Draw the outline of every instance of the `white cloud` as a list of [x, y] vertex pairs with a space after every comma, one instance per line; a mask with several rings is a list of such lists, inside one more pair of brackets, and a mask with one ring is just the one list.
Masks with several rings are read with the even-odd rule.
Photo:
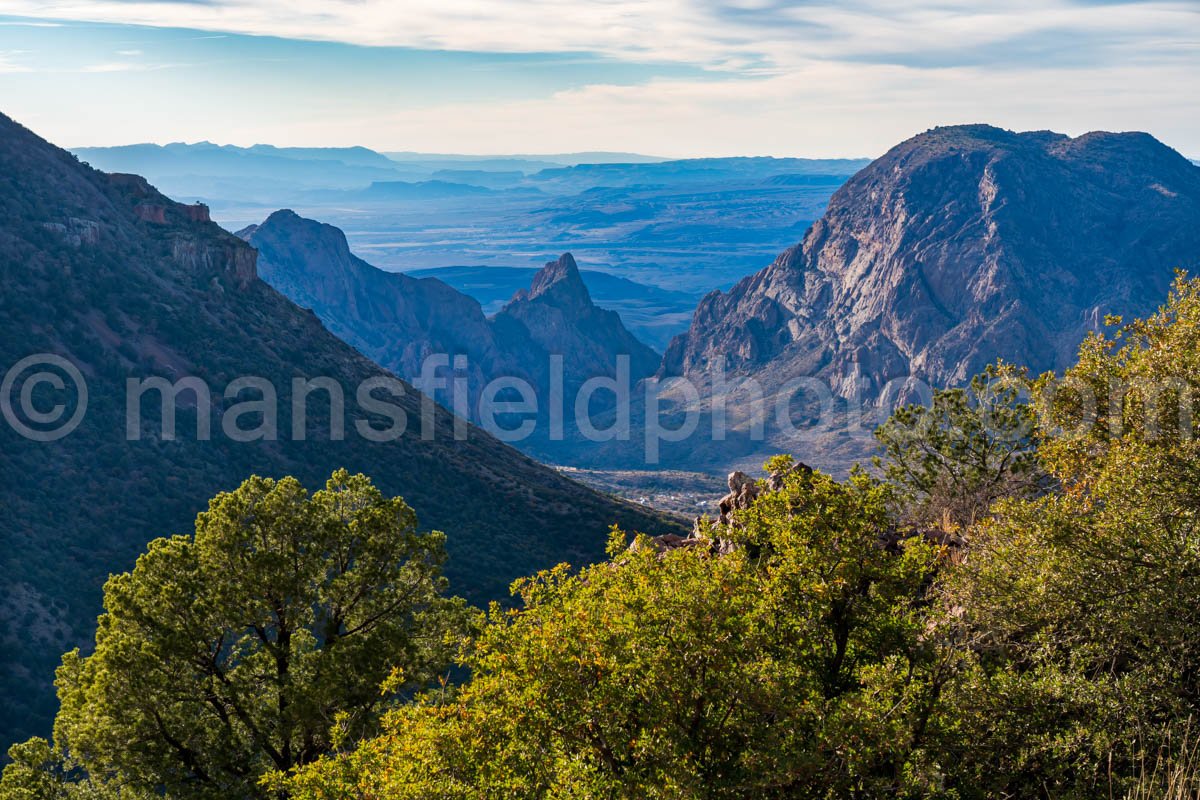
[[29, 72], [30, 68], [16, 61], [25, 51], [0, 51], [0, 74], [8, 74]]
[[1177, 101], [1175, 86], [1187, 85], [1191, 71], [1153, 68], [1049, 71], [1038, 76], [1046, 90], [1038, 92], [1027, 74], [967, 68], [941, 70], [934, 73], [891, 65], [850, 65], [813, 61], [786, 75], [715, 82], [660, 80], [637, 86], [595, 85], [538, 99], [480, 104], [451, 103], [399, 111], [340, 116], [315, 116], [251, 134], [277, 143], [358, 142], [381, 149], [488, 153], [606, 149], [644, 152], [665, 156], [747, 155], [760, 154], [820, 157], [877, 156], [896, 143], [934, 125], [985, 122], [1019, 130], [1052, 129], [1075, 135], [1092, 130], [1150, 130], [1169, 144], [1186, 148], [1195, 143], [1196, 110]]
[[[1194, 154], [1200, 153], [1200, 107], [1191, 99], [1200, 65], [1200, 5], [1194, 0], [787, 0], [285, 0], [0, 0], [0, 14], [178, 27], [199, 30], [205, 39], [234, 33], [479, 52], [589, 52], [637, 62], [695, 63], [711, 69], [710, 80], [654, 80], [638, 85], [591, 85], [534, 98], [457, 101], [456, 96], [420, 107], [387, 105], [376, 96], [357, 98], [352, 87], [334, 100], [314, 87], [310, 106], [281, 103], [263, 114], [261, 97], [250, 114], [232, 110], [218, 122], [210, 109], [193, 119], [187, 105], [170, 114], [133, 114], [102, 135], [114, 142], [156, 135], [159, 139], [204, 138], [296, 144], [361, 143], [383, 149], [482, 151], [631, 150], [671, 156], [758, 153], [782, 155], [872, 155], [931, 125], [983, 121], [1019, 129], [1050, 128], [1073, 134], [1092, 129], [1142, 129]], [[172, 65], [148, 65], [124, 52], [125, 58], [89, 66], [90, 71], [143, 71]], [[31, 88], [27, 105], [40, 113], [40, 96]], [[0, 55], [0, 73], [17, 67]], [[74, 116], [61, 126], [76, 137]]]
[[40, 18], [116, 22], [355, 43], [486, 52], [596, 52], [627, 59], [681, 61], [740, 71], [754, 66], [783, 71], [810, 59], [898, 59], [946, 52], [970, 55], [973, 48], [998, 48], [1020, 37], [1073, 35], [1066, 48], [1095, 45], [1116, 46], [1130, 39], [1171, 41], [1200, 32], [1200, 11], [1193, 0], [1162, 0], [1088, 3], [1084, 0], [919, 0], [901, 4], [888, 0], [820, 1], [796, 4], [780, 0], [409, 0], [217, 0], [208, 2], [129, 0], [0, 0], [0, 12]]
[[109, 62], [86, 65], [76, 70], [63, 70], [68, 72], [97, 73], [144, 72], [175, 68], [188, 65], [172, 63], [144, 63], [124, 61], [120, 62]]

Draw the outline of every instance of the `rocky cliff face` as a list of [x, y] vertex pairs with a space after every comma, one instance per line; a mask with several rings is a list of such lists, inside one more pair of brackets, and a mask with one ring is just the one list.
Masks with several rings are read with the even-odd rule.
[[1070, 363], [1083, 336], [1101, 325], [1105, 314], [1143, 314], [1164, 301], [1174, 270], [1200, 267], [1200, 169], [1147, 134], [1092, 133], [1074, 139], [1048, 132], [1018, 134], [986, 126], [938, 128], [902, 143], [854, 177], [834, 195], [827, 212], [798, 245], [727, 293], [715, 292], [701, 301], [689, 331], [672, 342], [661, 369], [665, 375], [701, 375], [721, 356], [733, 374], [753, 375], [769, 385], [804, 376], [822, 377], [841, 395], [878, 395], [890, 381], [911, 375], [936, 385], [959, 384], [999, 357], [1037, 369], [1060, 369]]
[[273, 213], [265, 222], [239, 232], [259, 253], [259, 270], [263, 279], [298, 304], [313, 310], [332, 333], [405, 378], [417, 378], [427, 357], [437, 354], [468, 356], [468, 375], [474, 395], [490, 373], [509, 366], [489, 323], [477, 302], [433, 278], [415, 279], [400, 273], [384, 272], [352, 255], [343, 232], [336, 227], [301, 217], [288, 209]]

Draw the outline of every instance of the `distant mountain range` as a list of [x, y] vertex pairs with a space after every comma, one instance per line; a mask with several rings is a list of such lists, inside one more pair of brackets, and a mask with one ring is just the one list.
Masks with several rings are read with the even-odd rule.
[[[295, 191], [323, 189], [364, 189], [371, 184], [435, 183], [503, 189], [526, 182], [546, 192], [574, 192], [598, 186], [621, 187], [637, 185], [726, 182], [734, 178], [761, 180], [783, 175], [848, 176], [866, 163], [863, 159], [717, 158], [670, 160], [634, 154], [606, 153], [483, 157], [410, 153], [385, 154], [360, 147], [334, 148], [282, 148], [265, 145], [242, 147], [201, 142], [74, 148], [76, 156], [102, 170], [135, 172], [165, 185], [190, 182], [190, 189], [224, 186], [217, 180], [242, 181], [249, 190], [253, 179], [288, 185]], [[283, 185], [266, 186], [266, 191], [279, 191]], [[261, 187], [244, 200], [265, 191]]]
[[694, 294], [729, 286], [796, 240], [822, 212], [831, 192], [868, 161], [753, 158], [718, 158], [669, 161], [618, 154], [495, 157], [376, 153], [360, 149], [242, 148], [205, 144], [78, 149], [80, 157], [101, 169], [141, 174], [172, 197], [209, 204], [215, 220], [231, 231], [259, 222], [284, 206], [343, 229], [355, 252], [375, 265], [393, 272], [466, 265], [537, 268], [548, 254], [572, 251], [584, 264], [643, 284]]
[[[602, 557], [610, 523], [646, 530], [677, 530], [676, 522], [585, 488], [453, 418], [329, 332], [312, 312], [304, 311], [259, 278], [253, 249], [209, 220], [207, 207], [174, 203], [139, 176], [99, 173], [0, 114], [0, 363], [5, 371], [30, 355], [45, 354], [66, 360], [87, 384], [87, 403], [45, 384], [32, 385], [30, 425], [61, 402], [64, 411], [85, 410], [77, 429], [56, 441], [33, 441], [8, 422], [0, 424], [0, 728], [3, 743], [46, 731], [54, 705], [51, 680], [61, 652], [91, 641], [103, 582], [111, 573], [127, 570], [152, 538], [188, 531], [208, 498], [251, 475], [293, 475], [314, 488], [339, 466], [369, 474], [385, 493], [403, 495], [416, 510], [424, 527], [447, 531], [452, 590], [480, 599], [506, 597], [510, 580], [565, 560], [577, 564]], [[177, 437], [169, 437], [159, 419], [157, 391], [145, 395], [141, 422], [127, 416], [127, 380], [197, 378], [213, 390], [211, 408], [189, 389], [178, 400]], [[308, 398], [304, 439], [293, 435], [293, 380], [330, 378], [345, 394], [344, 441], [323, 391]], [[266, 405], [238, 414], [242, 402], [263, 399], [258, 390], [226, 392], [237, 377], [266, 379], [277, 394], [277, 434], [270, 434]], [[362, 404], [356, 391], [367, 380], [390, 382], [370, 396], [391, 411]], [[389, 441], [371, 441], [358, 431], [395, 429], [395, 413], [407, 422]], [[228, 431], [260, 430], [262, 440], [238, 441]], [[249, 156], [277, 159], [276, 153]]]
[[579, 164], [606, 164], [610, 163], [629, 164], [666, 162], [672, 159], [633, 153], [597, 151], [557, 154], [466, 155], [456, 154], [432, 154], [407, 151], [390, 151], [382, 154], [389, 158], [401, 162], [420, 162], [433, 161], [484, 164], [522, 163], [558, 166], [573, 166]]

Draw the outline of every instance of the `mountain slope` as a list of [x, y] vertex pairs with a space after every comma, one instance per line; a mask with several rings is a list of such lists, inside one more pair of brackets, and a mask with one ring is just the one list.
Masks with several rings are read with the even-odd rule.
[[[209, 221], [205, 207], [176, 205], [137, 176], [98, 173], [0, 114], [0, 364], [5, 370], [30, 354], [53, 354], [70, 362], [87, 382], [86, 413], [77, 429], [54, 442], [26, 439], [10, 422], [0, 428], [0, 740], [45, 732], [53, 708], [52, 671], [62, 651], [89, 641], [99, 607], [100, 587], [109, 573], [128, 569], [150, 538], [186, 531], [211, 495], [237, 486], [248, 474], [295, 475], [312, 488], [340, 466], [371, 475], [384, 492], [405, 496], [425, 525], [448, 533], [452, 588], [478, 599], [503, 596], [510, 579], [562, 560], [580, 562], [602, 557], [609, 523], [650, 530], [676, 527], [674, 523], [587, 490], [435, 408], [428, 409], [430, 426], [421, 425], [426, 405], [410, 385], [372, 395], [393, 404], [390, 412], [366, 408], [355, 392], [363, 381], [388, 374], [327, 331], [313, 314], [302, 310], [258, 278], [253, 249]], [[152, 377], [202, 379], [213, 391], [210, 440], [196, 435], [205, 407], [189, 393], [180, 399], [176, 439], [164, 434], [154, 392], [142, 400], [141, 422], [127, 429], [126, 381]], [[293, 435], [292, 379], [328, 377], [346, 394], [345, 439], [339, 441], [327, 396], [319, 391], [309, 397], [305, 441]], [[262, 398], [254, 392], [221, 395], [241, 375], [266, 379], [278, 394], [278, 434], [266, 431], [267, 410], [241, 411], [233, 402]], [[60, 401], [67, 411], [80, 404], [46, 383], [31, 383], [32, 424]], [[359, 422], [379, 431], [393, 425], [393, 413], [409, 421], [402, 436], [379, 443], [360, 433]], [[244, 442], [229, 433], [259, 429], [265, 440]]]
[[237, 232], [259, 252], [258, 269], [262, 279], [301, 306], [313, 309], [329, 330], [396, 374], [408, 378], [419, 376], [425, 359], [432, 354], [469, 355], [472, 387], [480, 386], [484, 375], [511, 366], [499, 349], [494, 332], [478, 303], [434, 278], [416, 279], [403, 274], [381, 271], [351, 254], [343, 233], [337, 228], [282, 210], [271, 215], [264, 223]]
[[727, 293], [713, 292], [700, 303], [689, 332], [673, 341], [664, 359], [663, 374], [699, 376], [722, 356], [731, 372], [753, 375], [775, 387], [800, 376], [819, 376], [844, 398], [853, 394], [856, 381], [867, 397], [878, 396], [890, 381], [911, 375], [935, 385], [960, 384], [998, 356], [1039, 370], [1064, 368], [1087, 331], [1097, 329], [1106, 313], [1143, 314], [1164, 300], [1174, 270], [1200, 267], [1200, 169], [1146, 134], [1093, 133], [1073, 139], [1049, 132], [1019, 134], [980, 125], [935, 129], [898, 145], [837, 190], [826, 213], [798, 245]]

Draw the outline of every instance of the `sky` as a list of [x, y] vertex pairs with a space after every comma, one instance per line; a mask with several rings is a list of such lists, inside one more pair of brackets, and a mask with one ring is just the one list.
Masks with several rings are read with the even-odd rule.
[[671, 157], [742, 155], [870, 157], [933, 125], [984, 122], [1019, 130], [1050, 129], [1074, 135], [1093, 130], [1145, 130], [1192, 158], [1200, 158], [1200, 0], [397, 0], [0, 0], [0, 110], [64, 147], [204, 140], [241, 145], [322, 146], [364, 145], [378, 150], [487, 154], [619, 151]]

